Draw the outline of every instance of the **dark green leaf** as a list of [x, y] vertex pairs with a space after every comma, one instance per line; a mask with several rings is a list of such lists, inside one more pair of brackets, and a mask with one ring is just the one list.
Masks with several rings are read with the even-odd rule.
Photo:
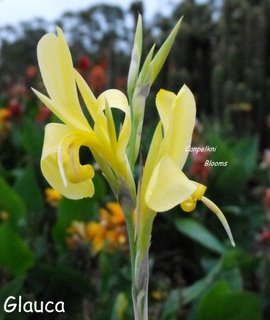
[[0, 319], [3, 320], [8, 319], [3, 307], [6, 299], [10, 296], [17, 296], [20, 292], [24, 282], [24, 278], [23, 276], [19, 276], [12, 281], [2, 287], [0, 291], [0, 306], [1, 304], [0, 313]]
[[197, 242], [207, 248], [218, 253], [222, 253], [224, 252], [224, 248], [222, 244], [211, 232], [206, 229], [203, 225], [196, 221], [188, 218], [184, 218], [182, 219], [177, 219], [176, 218], [175, 223], [177, 230], [184, 234], [193, 240]]
[[41, 127], [31, 119], [29, 118], [24, 118], [23, 127], [23, 146], [25, 150], [31, 157], [35, 159], [39, 159], [41, 155], [42, 146], [43, 142], [43, 131], [42, 127]]
[[18, 178], [14, 188], [18, 193], [23, 198], [29, 212], [39, 216], [43, 213], [44, 209], [44, 202], [42, 194], [39, 186], [37, 182], [36, 176], [32, 166], [31, 165], [24, 169], [22, 173]]
[[181, 307], [181, 293], [179, 289], [175, 289], [171, 291], [164, 304], [164, 306], [162, 310], [161, 319], [164, 320], [176, 320], [178, 319], [177, 314]]
[[12, 273], [16, 275], [22, 274], [32, 266], [34, 261], [34, 258], [32, 253], [26, 244], [13, 230], [8, 224], [4, 224], [0, 226], [0, 264], [8, 269]]
[[26, 216], [26, 208], [24, 203], [22, 199], [8, 184], [0, 175], [0, 208], [1, 210], [5, 210], [8, 214], [8, 222], [14, 227], [20, 227], [25, 224], [24, 220]]
[[222, 281], [216, 283], [201, 300], [198, 306], [196, 320], [240, 320], [245, 320], [249, 319], [256, 320], [261, 320], [262, 316], [260, 304], [259, 300], [254, 293], [246, 292], [232, 292], [226, 282]]

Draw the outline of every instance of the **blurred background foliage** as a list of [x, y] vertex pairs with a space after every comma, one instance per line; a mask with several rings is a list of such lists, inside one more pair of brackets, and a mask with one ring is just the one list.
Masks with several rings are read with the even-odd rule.
[[[207, 185], [209, 197], [219, 204], [230, 223], [236, 242], [236, 248], [232, 249], [220, 224], [202, 205], [190, 216], [181, 212], [179, 206], [167, 214], [158, 214], [154, 228], [150, 256], [151, 264], [150, 291], [150, 319], [171, 320], [181, 319], [190, 320], [251, 320], [270, 319], [270, 115], [270, 0], [211, 0], [200, 3], [193, 0], [185, 0], [173, 6], [171, 16], [165, 16], [161, 13], [145, 23], [145, 51], [154, 41], [159, 47], [181, 15], [185, 15], [180, 31], [167, 62], [153, 89], [148, 101], [142, 151], [142, 160], [146, 154], [157, 118], [154, 102], [156, 91], [161, 87], [177, 92], [185, 82], [196, 95], [198, 116], [193, 138], [193, 145], [217, 147], [215, 152], [190, 153], [185, 170], [189, 176]], [[107, 88], [125, 89], [137, 12], [143, 13], [143, 2], [134, 2], [127, 13], [119, 7], [101, 4], [77, 13], [67, 12], [53, 23], [38, 19], [15, 26], [5, 26], [0, 29], [0, 277], [0, 305], [10, 295], [22, 295], [24, 300], [65, 301], [66, 314], [38, 315], [40, 319], [103, 319], [123, 320], [131, 319], [130, 274], [126, 232], [121, 210], [113, 201], [112, 194], [97, 168], [95, 179], [96, 192], [94, 198], [75, 201], [62, 198], [55, 190], [50, 189], [41, 174], [39, 166], [45, 123], [58, 120], [32, 95], [31, 86], [43, 90], [36, 59], [36, 45], [41, 36], [59, 25], [64, 29], [72, 52], [74, 64], [97, 95]], [[1, 307], [0, 320], [36, 319], [36, 314], [5, 314]], [[216, 162], [228, 162], [227, 167], [205, 166], [206, 160]], [[82, 149], [81, 162], [89, 156]]]

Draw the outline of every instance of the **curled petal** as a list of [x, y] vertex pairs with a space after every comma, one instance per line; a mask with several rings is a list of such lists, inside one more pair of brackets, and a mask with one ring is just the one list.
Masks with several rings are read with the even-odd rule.
[[124, 112], [125, 114], [125, 118], [122, 126], [119, 133], [117, 146], [119, 155], [122, 157], [128, 143], [131, 131], [131, 126], [130, 109], [127, 98], [126, 97], [121, 91], [114, 89], [109, 89], [111, 90], [107, 90], [98, 97], [98, 103], [100, 111], [102, 111], [106, 109], [106, 104], [110, 109], [115, 108], [116, 108]]
[[214, 213], [215, 213], [218, 218], [222, 224], [228, 236], [232, 246], [235, 247], [235, 243], [228, 223], [225, 217], [222, 212], [217, 206], [215, 203], [214, 203], [209, 199], [204, 196], [201, 199], [202, 202]]
[[70, 52], [61, 29], [57, 27], [57, 36], [51, 32], [42, 37], [38, 44], [37, 50], [37, 54], [39, 66], [45, 87], [46, 87], [50, 99], [35, 90], [34, 91], [38, 96], [51, 110], [54, 113], [64, 122], [78, 129], [85, 129], [89, 128], [89, 124], [83, 114], [78, 98], [72, 61]]
[[104, 91], [97, 99], [100, 110], [100, 111], [105, 109], [106, 103], [105, 104], [106, 99], [110, 108], [116, 108], [121, 110], [125, 113], [129, 113], [129, 106], [128, 101], [126, 97], [120, 90], [114, 89], [111, 89]]
[[189, 180], [174, 162], [168, 156], [164, 156], [156, 166], [150, 179], [146, 192], [145, 196], [145, 200], [148, 206], [153, 210], [157, 212], [161, 212], [166, 211], [172, 208], [187, 199], [197, 188], [196, 184]]
[[45, 136], [41, 161], [41, 169], [44, 176], [51, 186], [66, 197], [72, 199], [80, 199], [86, 197], [91, 197], [94, 193], [94, 186], [92, 180], [94, 173], [93, 167], [90, 165], [81, 165], [79, 161], [79, 149], [81, 145], [90, 144], [89, 138], [89, 134], [87, 133], [75, 131], [66, 125], [51, 123], [46, 126], [45, 132]]

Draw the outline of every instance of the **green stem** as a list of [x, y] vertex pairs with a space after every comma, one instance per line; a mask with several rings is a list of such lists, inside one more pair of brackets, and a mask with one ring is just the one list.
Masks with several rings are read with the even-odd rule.
[[134, 320], [148, 320], [148, 294], [149, 272], [149, 265], [148, 260], [153, 221], [156, 214], [155, 212], [148, 210], [142, 210], [139, 214], [143, 215], [140, 218], [141, 223], [137, 226], [138, 230], [134, 229], [136, 228], [133, 217], [136, 207], [134, 198], [131, 191], [127, 188], [123, 187], [120, 190], [118, 199], [126, 218], [130, 252], [131, 271], [132, 281], [132, 296], [134, 315]]
[[143, 223], [141, 224], [137, 234], [136, 243], [136, 250], [135, 265], [134, 272], [132, 280], [132, 293], [134, 313], [135, 320], [148, 320], [148, 295], [149, 273], [149, 252], [151, 237], [153, 221], [156, 213], [148, 210], [143, 210], [144, 215]]
[[143, 257], [138, 251], [136, 255], [135, 266], [135, 270], [134, 276], [132, 280], [132, 294], [134, 314], [134, 320], [148, 320], [148, 295], [149, 273], [149, 264], [148, 260], [149, 252], [147, 251]]

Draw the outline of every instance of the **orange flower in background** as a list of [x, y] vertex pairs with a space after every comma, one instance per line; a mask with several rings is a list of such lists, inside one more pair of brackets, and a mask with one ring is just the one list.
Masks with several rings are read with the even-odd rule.
[[114, 202], [109, 202], [106, 206], [106, 208], [101, 208], [99, 211], [99, 221], [85, 223], [85, 222], [74, 221], [71, 225], [67, 230], [68, 235], [67, 239], [67, 243], [70, 248], [74, 248], [78, 244], [84, 242], [90, 242], [92, 249], [93, 253], [96, 254], [103, 250], [111, 252], [117, 249], [126, 249], [127, 245], [127, 234], [123, 211], [118, 203]]
[[57, 206], [57, 205], [62, 198], [62, 196], [59, 192], [52, 188], [46, 188], [45, 191], [46, 202], [53, 206]]
[[0, 108], [0, 141], [4, 140], [7, 137], [9, 132], [10, 132], [11, 126], [9, 120], [11, 116], [11, 111], [7, 108]]
[[0, 121], [3, 122], [8, 120], [11, 116], [11, 111], [7, 108], [1, 108], [0, 111]]
[[106, 78], [107, 79], [105, 70], [102, 66], [98, 65], [97, 65], [93, 67], [89, 75], [88, 80], [89, 85], [94, 93], [97, 94], [101, 93], [106, 87], [107, 82]]

